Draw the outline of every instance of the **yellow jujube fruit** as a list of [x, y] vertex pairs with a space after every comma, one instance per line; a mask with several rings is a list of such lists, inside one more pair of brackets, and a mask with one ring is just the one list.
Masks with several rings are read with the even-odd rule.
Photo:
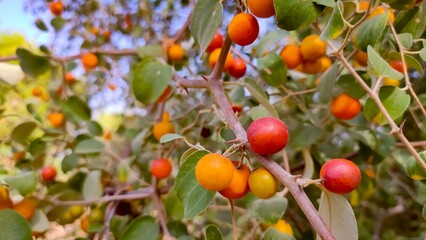
[[174, 125], [170, 122], [170, 117], [168, 113], [166, 112], [165, 112], [162, 117], [162, 120], [154, 125], [153, 130], [153, 134], [155, 138], [158, 141], [160, 141], [161, 137], [166, 134], [169, 133], [174, 133], [175, 131]]

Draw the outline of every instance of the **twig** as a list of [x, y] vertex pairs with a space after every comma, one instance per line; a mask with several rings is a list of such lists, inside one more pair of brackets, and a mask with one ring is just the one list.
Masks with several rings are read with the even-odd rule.
[[70, 206], [79, 205], [88, 206], [93, 204], [94, 203], [101, 203], [115, 201], [128, 200], [141, 199], [149, 197], [154, 191], [155, 190], [151, 187], [146, 187], [148, 188], [143, 188], [133, 191], [129, 192], [125, 194], [109, 196], [105, 196], [100, 198], [87, 200], [69, 201], [62, 201], [46, 198], [48, 199], [43, 199], [52, 203], [53, 205], [58, 206]]
[[[158, 212], [158, 216], [160, 223], [161, 227], [163, 231], [164, 236], [168, 238], [166, 239], [174, 239], [170, 233], [167, 226], [167, 220], [164, 208], [162, 203], [159, 198], [159, 193], [156, 191], [154, 191], [151, 195], [151, 197], [156, 208]], [[154, 177], [153, 184], [155, 186], [157, 185], [157, 181]]]
[[237, 240], [238, 239], [237, 236], [237, 228], [235, 218], [234, 201], [231, 199], [229, 199], [229, 201], [231, 209], [231, 214], [233, 233], [233, 240]]
[[343, 55], [342, 53], [338, 53], [336, 56], [353, 76], [364, 90], [365, 90], [370, 97], [375, 103], [378, 107], [380, 111], [383, 115], [392, 129], [391, 133], [395, 134], [401, 142], [405, 144], [406, 149], [415, 157], [418, 162], [423, 168], [426, 172], [426, 164], [405, 136], [400, 129], [393, 120], [384, 106], [379, 97], [376, 93], [371, 90], [361, 77], [351, 65], [348, 61]]
[[389, 25], [398, 47], [399, 51], [400, 51], [401, 59], [403, 66], [403, 70], [405, 81], [406, 88], [407, 88], [410, 93], [410, 94], [414, 99], [424, 116], [426, 119], [426, 111], [414, 90], [411, 83], [408, 72], [405, 58], [404, 53], [404, 47], [403, 47], [401, 42], [398, 37], [397, 33], [393, 24], [389, 20]]

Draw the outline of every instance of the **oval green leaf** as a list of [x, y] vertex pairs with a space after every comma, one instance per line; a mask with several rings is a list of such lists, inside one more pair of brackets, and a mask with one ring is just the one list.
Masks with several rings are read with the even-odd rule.
[[83, 184], [82, 193], [85, 200], [90, 200], [100, 198], [103, 194], [103, 189], [101, 181], [101, 173], [99, 170], [95, 170], [90, 172], [85, 179]]
[[31, 220], [31, 227], [32, 231], [37, 232], [44, 232], [48, 230], [50, 226], [49, 220], [48, 219], [45, 213], [39, 209], [36, 209], [35, 213], [32, 219]]
[[271, 115], [278, 118], [279, 117], [277, 112], [275, 108], [270, 104], [267, 96], [265, 92], [253, 79], [249, 78], [245, 78], [244, 82], [244, 86], [250, 93], [255, 100], [256, 100], [266, 108]]
[[260, 74], [265, 82], [269, 85], [274, 87], [278, 87], [282, 85], [286, 82], [287, 78], [287, 70], [284, 62], [281, 57], [277, 54], [275, 53], [271, 53], [264, 57], [259, 59], [257, 63]]
[[368, 46], [367, 50], [368, 56], [368, 62], [371, 67], [375, 70], [375, 72], [378, 76], [387, 77], [392, 79], [399, 80], [404, 77], [404, 75], [398, 71], [397, 71], [390, 66], [388, 62], [383, 59], [371, 46]]
[[381, 38], [382, 33], [384, 32], [389, 15], [387, 12], [386, 14], [382, 14], [374, 17], [363, 22], [357, 29], [354, 33], [352, 40], [356, 47], [360, 50], [366, 52], [368, 46], [374, 46]]
[[[410, 156], [404, 163], [405, 173], [406, 171], [407, 176], [408, 176], [414, 180], [425, 180], [426, 178], [426, 172], [414, 157], [415, 156]], [[426, 161], [426, 151], [424, 151], [419, 153], [420, 157], [424, 160], [422, 161]]]
[[223, 14], [223, 8], [222, 1], [218, 0], [199, 0], [196, 4], [194, 9], [191, 23], [190, 27], [192, 35], [200, 47], [200, 56], [204, 52], [210, 43], [222, 22]]
[[134, 70], [132, 76], [132, 90], [137, 100], [145, 104], [153, 102], [157, 100], [168, 86], [170, 81], [171, 81], [173, 72], [171, 67], [167, 65], [162, 64], [154, 60], [150, 59], [146, 59], [139, 64]]
[[32, 240], [32, 232], [31, 227], [28, 221], [24, 218], [17, 212], [9, 209], [5, 209], [0, 211], [0, 239], [15, 240]]
[[180, 168], [176, 178], [175, 186], [177, 193], [177, 195], [184, 205], [184, 214], [185, 218], [191, 218], [196, 216], [202, 211], [207, 208], [216, 193], [217, 192], [212, 191], [208, 191], [199, 185], [195, 177], [195, 167], [198, 161], [205, 155], [210, 152], [204, 150], [200, 150], [191, 154], [183, 163]]
[[89, 121], [91, 118], [91, 110], [88, 106], [86, 102], [83, 101], [83, 100], [76, 96], [72, 96], [65, 100], [62, 104], [62, 110], [64, 113], [67, 119], [73, 120], [75, 123], [79, 123], [81, 121]]
[[172, 134], [167, 134], [163, 135], [160, 139], [160, 143], [165, 143], [179, 139], [183, 139], [186, 138], [178, 134], [174, 134], [174, 133]]
[[79, 157], [74, 153], [71, 154], [64, 157], [61, 163], [61, 167], [63, 172], [66, 173], [69, 171], [70, 171], [77, 167], [79, 163]]
[[307, 26], [313, 22], [318, 18], [324, 7], [314, 4], [312, 0], [307, 0], [302, 3], [298, 0], [274, 0], [274, 6], [276, 14], [276, 20], [278, 28], [284, 29], [288, 31], [300, 29]]
[[420, 37], [424, 31], [426, 24], [426, 18], [424, 13], [419, 7], [415, 7], [415, 8], [405, 11], [401, 11], [396, 17], [394, 25], [397, 32], [401, 34], [402, 33], [411, 33], [414, 39], [415, 38], [416, 39]]
[[101, 142], [97, 140], [91, 139], [85, 139], [78, 143], [75, 148], [75, 153], [80, 154], [93, 154], [101, 152], [104, 148], [104, 144]]
[[284, 214], [288, 205], [288, 201], [287, 198], [279, 197], [276, 196], [269, 199], [258, 199], [253, 202], [253, 208], [256, 219], [257, 219], [263, 223], [268, 224], [273, 224], [277, 222]]
[[[385, 86], [380, 89], [379, 93], [379, 97], [385, 108], [388, 112], [392, 119], [395, 120], [402, 116], [407, 109], [410, 103], [410, 96], [402, 90], [398, 88], [389, 86]], [[364, 114], [367, 119], [371, 121], [375, 120], [374, 121], [382, 125], [388, 124], [386, 119], [385, 119], [377, 106], [370, 97], [366, 102], [364, 108]]]
[[211, 224], [206, 227], [204, 232], [205, 238], [205, 240], [222, 240], [222, 234], [219, 228], [215, 225], [214, 225]]
[[24, 122], [15, 127], [12, 132], [11, 136], [12, 140], [23, 145], [26, 145], [28, 142], [28, 138], [31, 134], [37, 127], [37, 124], [34, 122]]
[[149, 216], [140, 216], [131, 221], [130, 223], [125, 229], [120, 239], [125, 240], [143, 239], [146, 240], [156, 240], [159, 238], [160, 232], [160, 228], [158, 224], [153, 217]]
[[36, 172], [32, 171], [28, 172], [25, 172], [15, 176], [12, 176], [5, 178], [6, 183], [8, 184], [18, 191], [22, 196], [27, 196], [32, 194], [36, 190], [38, 181], [38, 176]]
[[321, 34], [320, 37], [323, 40], [329, 40], [334, 39], [341, 35], [345, 26], [343, 19], [343, 17], [339, 7], [335, 4], [333, 11], [329, 20], [326, 27]]
[[[348, 202], [344, 196], [332, 193], [331, 193], [326, 190], [322, 192], [319, 205], [319, 213], [322, 218], [324, 222], [329, 228], [333, 236], [337, 239], [354, 240], [358, 240], [358, 231], [356, 219], [353, 210]], [[317, 235], [317, 240], [322, 239]]]
[[89, 132], [94, 136], [101, 136], [103, 132], [102, 128], [100, 124], [94, 121], [90, 121], [86, 122], [86, 125]]
[[21, 69], [22, 67], [23, 72], [33, 77], [36, 77], [44, 73], [50, 68], [50, 64], [48, 59], [46, 57], [38, 56], [27, 50], [22, 48], [18, 48], [16, 51], [16, 55], [18, 56], [20, 63]]

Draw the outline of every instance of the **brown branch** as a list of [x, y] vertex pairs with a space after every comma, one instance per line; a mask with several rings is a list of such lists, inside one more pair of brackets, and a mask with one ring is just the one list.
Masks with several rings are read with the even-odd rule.
[[[417, 148], [426, 147], [426, 141], [416, 141], [414, 142], [410, 142], [410, 144], [414, 147], [419, 147]], [[400, 142], [399, 142], [395, 144], [397, 145], [395, 146], [400, 147], [405, 147], [405, 144]]]
[[16, 56], [9, 56], [7, 57], [0, 57], [0, 62], [5, 62], [18, 60], [19, 58]]
[[[162, 202], [161, 203], [159, 192], [155, 191], [151, 194], [151, 197], [158, 212], [158, 216], [162, 230], [163, 230], [163, 234], [166, 239], [173, 239], [171, 234], [167, 226], [167, 220], [164, 208]], [[153, 185], [156, 186], [157, 184], [157, 180], [155, 179], [153, 179]]]
[[[296, 181], [297, 177], [288, 173], [275, 162], [267, 158], [267, 157], [255, 154], [258, 160], [282, 183], [287, 187], [314, 228], [322, 239], [331, 240], [334, 238], [310, 200], [305, 193], [302, 188], [299, 187]], [[236, 136], [236, 142], [245, 143], [247, 142], [247, 137], [246, 132], [242, 125], [232, 111], [231, 105], [227, 98], [221, 81], [221, 77], [226, 57], [230, 49], [231, 43], [232, 43], [228, 35], [227, 35], [217, 63], [210, 75], [206, 77], [209, 86], [212, 93], [224, 115], [229, 127], [231, 128]], [[250, 147], [247, 143], [245, 148], [250, 149]]]
[[148, 188], [143, 188], [123, 194], [119, 195], [105, 196], [100, 198], [88, 200], [68, 201], [63, 201], [52, 199], [43, 199], [50, 202], [54, 205], [59, 206], [68, 206], [81, 205], [88, 206], [95, 203], [102, 203], [114, 201], [129, 200], [141, 199], [149, 197], [153, 194], [154, 190], [152, 187], [146, 187]]

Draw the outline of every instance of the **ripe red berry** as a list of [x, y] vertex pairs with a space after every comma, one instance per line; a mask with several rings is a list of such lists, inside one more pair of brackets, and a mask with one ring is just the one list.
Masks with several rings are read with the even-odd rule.
[[261, 118], [254, 121], [250, 124], [247, 130], [247, 135], [248, 141], [253, 151], [259, 154], [264, 155], [273, 154], [278, 152], [284, 148], [287, 144], [289, 136], [288, 130], [286, 124], [280, 120], [276, 118], [270, 117], [264, 117], [266, 118]]
[[172, 171], [172, 165], [170, 161], [167, 159], [162, 158], [154, 160], [153, 159], [151, 166], [151, 172], [153, 176], [159, 179], [163, 179], [169, 177]]
[[234, 77], [235, 78], [239, 78], [245, 75], [246, 71], [246, 63], [241, 59], [234, 59], [233, 63], [229, 69], [230, 75]]
[[41, 175], [43, 180], [49, 182], [47, 181], [52, 181], [56, 177], [57, 171], [55, 167], [51, 166], [44, 166], [41, 171]]
[[320, 177], [324, 180], [323, 184], [326, 189], [331, 192], [339, 194], [344, 194], [348, 193], [352, 191], [358, 187], [361, 181], [361, 174], [360, 170], [356, 164], [346, 159], [339, 159], [332, 159], [326, 162], [322, 167], [320, 171]]
[[214, 50], [218, 48], [221, 48], [223, 44], [224, 40], [222, 35], [218, 32], [214, 35], [214, 36], [206, 50], [209, 54], [210, 53]]

